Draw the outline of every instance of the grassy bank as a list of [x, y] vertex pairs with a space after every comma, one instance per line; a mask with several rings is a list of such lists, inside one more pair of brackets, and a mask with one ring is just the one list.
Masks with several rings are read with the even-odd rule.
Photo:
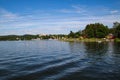
[[113, 41], [117, 42], [120, 42], [120, 38], [117, 38]]
[[110, 39], [98, 38], [87, 38], [83, 39], [75, 38], [68, 38], [64, 39], [59, 39], [62, 41], [75, 42], [114, 42], [112, 41], [120, 42], [120, 39], [117, 39], [113, 40], [115, 39]]

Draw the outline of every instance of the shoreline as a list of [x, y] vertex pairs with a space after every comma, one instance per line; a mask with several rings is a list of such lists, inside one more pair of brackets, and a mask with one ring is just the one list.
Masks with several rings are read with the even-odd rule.
[[84, 39], [74, 38], [69, 38], [65, 39], [59, 39], [60, 41], [73, 42], [99, 42], [97, 43], [106, 42], [120, 42], [120, 39], [116, 38], [117, 39], [110, 39], [98, 38], [91, 38], [87, 39], [89, 38]]
[[60, 41], [73, 42], [99, 42], [97, 43], [105, 42], [120, 42], [120, 38], [111, 39], [97, 38], [87, 38], [83, 39], [77, 38], [62, 38], [64, 39], [60, 38], [62, 39], [40, 39], [38, 40], [38, 39], [24, 40], [0, 40], [1, 41], [34, 41], [45, 40], [56, 40]]

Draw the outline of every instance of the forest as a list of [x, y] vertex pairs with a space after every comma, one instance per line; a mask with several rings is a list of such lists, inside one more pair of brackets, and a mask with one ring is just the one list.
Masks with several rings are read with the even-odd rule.
[[71, 31], [70, 32], [68, 35], [69, 38], [79, 38], [81, 36], [85, 38], [104, 38], [108, 35], [111, 34], [115, 37], [112, 38], [120, 38], [120, 23], [119, 22], [115, 22], [114, 21], [113, 26], [112, 28], [108, 28], [108, 26], [103, 25], [105, 24], [98, 23], [90, 24], [86, 25], [85, 29], [84, 30], [75, 32]]

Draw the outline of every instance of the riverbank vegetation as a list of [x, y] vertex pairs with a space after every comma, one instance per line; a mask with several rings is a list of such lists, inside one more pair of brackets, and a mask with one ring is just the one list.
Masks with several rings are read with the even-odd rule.
[[71, 31], [70, 32], [68, 35], [68, 39], [65, 40], [68, 41], [82, 41], [89, 42], [93, 42], [98, 41], [96, 42], [101, 41], [120, 41], [120, 23], [116, 22], [114, 24], [113, 22], [113, 27], [112, 28], [108, 28], [108, 26], [106, 26], [100, 23], [90, 24], [86, 25], [85, 29], [84, 30], [75, 32]]
[[80, 30], [76, 32], [70, 31], [71, 32], [67, 35], [63, 34], [47, 35], [40, 34], [34, 35], [27, 34], [25, 35], [12, 35], [0, 36], [0, 41], [11, 40], [34, 40], [49, 39], [54, 39], [66, 41], [83, 41], [88, 42], [103, 41], [120, 41], [120, 24], [119, 22], [115, 22], [114, 24], [113, 22], [113, 26], [114, 27], [110, 28], [107, 26], [103, 24], [99, 23], [90, 24], [86, 25], [86, 26], [84, 30]]

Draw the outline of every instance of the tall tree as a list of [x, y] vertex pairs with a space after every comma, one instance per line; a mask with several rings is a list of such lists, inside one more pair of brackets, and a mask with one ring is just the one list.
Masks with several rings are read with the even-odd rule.
[[69, 38], [75, 38], [75, 36], [74, 32], [70, 31], [70, 33], [68, 35]]
[[103, 26], [105, 25], [98, 23], [94, 23], [96, 24], [88, 24], [85, 29], [85, 34], [86, 34], [88, 38], [103, 38], [107, 35], [109, 31], [107, 26]]
[[120, 23], [116, 22], [115, 22], [113, 26], [115, 31], [113, 32], [115, 32], [114, 35], [118, 38], [120, 38]]

